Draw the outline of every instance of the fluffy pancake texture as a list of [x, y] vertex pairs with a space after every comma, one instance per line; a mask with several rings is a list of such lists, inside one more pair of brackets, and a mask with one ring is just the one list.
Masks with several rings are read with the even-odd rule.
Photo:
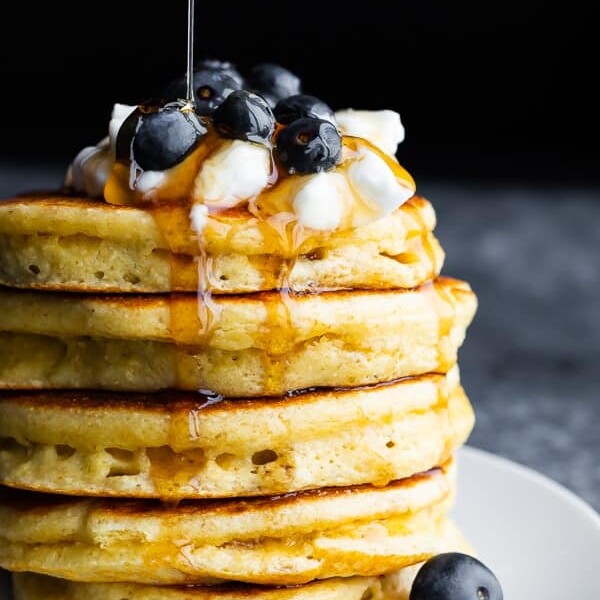
[[452, 461], [444, 466], [382, 487], [362, 486], [346, 488], [331, 488], [265, 498], [187, 502], [174, 507], [149, 501], [113, 501], [17, 494], [0, 502], [0, 566], [11, 571], [30, 571], [80, 581], [125, 581], [156, 584], [207, 583], [226, 580], [275, 585], [292, 585], [329, 577], [382, 574], [426, 559], [436, 551], [455, 494], [455, 467]]
[[28, 573], [14, 574], [13, 579], [16, 600], [254, 600], [360, 600], [367, 594], [378, 600], [384, 600], [388, 597], [383, 594], [383, 583], [380, 577], [372, 577], [335, 578], [313, 582], [301, 586], [281, 587], [262, 587], [240, 584], [233, 584], [214, 586], [156, 586], [126, 583], [86, 583], [76, 582]]
[[277, 395], [304, 388], [366, 385], [429, 372], [445, 372], [456, 363], [457, 353], [478, 305], [476, 297], [466, 282], [445, 277], [412, 290], [333, 292], [289, 297], [274, 293], [219, 298], [214, 301], [206, 328], [197, 315], [203, 311], [195, 296], [96, 296], [60, 295], [4, 290], [0, 293], [0, 342], [6, 350], [0, 358], [0, 379], [2, 387], [16, 389], [55, 388], [93, 388], [135, 391], [153, 391], [166, 388], [189, 390], [209, 389], [230, 397]]
[[[96, 583], [74, 582], [31, 573], [13, 573], [13, 584], [16, 600], [251, 600], [363, 600], [368, 597], [377, 600], [408, 600], [412, 583], [422, 563], [418, 562], [381, 576], [359, 576], [316, 580], [302, 585], [281, 587], [233, 583], [211, 586], [161, 586], [131, 583]], [[454, 522], [447, 520], [439, 538], [436, 552], [457, 551], [475, 554]]]
[[62, 392], [50, 393], [5, 393], [0, 396], [0, 482], [11, 486], [68, 494], [174, 498], [205, 498], [274, 494], [327, 486], [343, 486], [366, 483], [381, 485], [442, 464], [467, 438], [474, 424], [474, 413], [453, 369], [447, 376], [432, 374], [359, 389], [316, 391], [274, 399], [244, 399], [216, 402], [190, 394], [146, 395]]
[[[189, 232], [188, 209], [176, 206], [160, 212], [78, 198], [47, 195], [35, 197], [24, 196], [0, 202], [0, 284], [15, 287], [71, 291], [138, 292], [198, 291], [198, 241], [180, 232]], [[211, 289], [216, 293], [233, 293], [271, 290], [281, 287], [282, 272], [290, 288], [300, 291], [347, 288], [409, 288], [417, 286], [439, 275], [444, 259], [443, 250], [432, 232], [436, 223], [434, 210], [426, 199], [415, 196], [392, 214], [360, 228], [341, 232], [313, 232], [301, 243], [292, 245], [279, 222], [257, 218], [241, 207], [210, 215], [202, 242]]]

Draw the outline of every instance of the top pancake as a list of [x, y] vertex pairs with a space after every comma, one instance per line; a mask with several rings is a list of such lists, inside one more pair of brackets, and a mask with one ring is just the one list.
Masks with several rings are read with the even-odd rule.
[[139, 292], [198, 291], [200, 271], [205, 284], [215, 293], [242, 293], [287, 287], [299, 291], [351, 288], [375, 289], [412, 288], [439, 275], [445, 254], [432, 232], [436, 223], [434, 210], [426, 199], [415, 196], [390, 215], [359, 228], [345, 231], [300, 233], [280, 219], [258, 219], [245, 208], [235, 208], [211, 215], [204, 231], [201, 252], [197, 238], [190, 229], [189, 209], [182, 205], [173, 205], [152, 210], [57, 194], [53, 195], [21, 196], [0, 202], [0, 284], [13, 287], [67, 291], [100, 292]]

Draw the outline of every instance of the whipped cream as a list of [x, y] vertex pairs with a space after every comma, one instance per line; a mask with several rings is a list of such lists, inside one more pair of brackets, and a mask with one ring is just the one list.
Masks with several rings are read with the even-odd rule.
[[203, 231], [207, 224], [209, 211], [207, 206], [199, 203], [195, 203], [192, 207], [189, 215], [193, 230], [198, 234], [202, 234]]
[[348, 184], [344, 176], [335, 172], [321, 172], [317, 174], [308, 176], [306, 182], [295, 195], [292, 204], [297, 219], [303, 226], [317, 230], [337, 229], [342, 222], [345, 210], [345, 200], [348, 196]]
[[114, 104], [108, 128], [108, 136], [104, 138], [94, 146], [85, 147], [77, 154], [68, 168], [65, 178], [64, 185], [75, 192], [85, 194], [91, 197], [99, 198], [103, 197], [104, 187], [111, 171], [115, 158], [116, 139], [118, 131], [123, 122], [136, 107], [123, 104]]
[[108, 128], [108, 133], [111, 147], [114, 157], [116, 146], [116, 141], [119, 130], [126, 119], [137, 107], [136, 106], [118, 103], [115, 103], [112, 110], [111, 117]]
[[392, 110], [382, 110], [374, 111], [364, 110], [346, 109], [335, 112], [338, 127], [343, 135], [359, 137], [364, 138], [388, 154], [394, 156], [400, 143], [404, 140], [405, 132], [399, 113]]
[[369, 147], [361, 146], [356, 152], [348, 166], [338, 171], [323, 172], [313, 175], [302, 176], [304, 181], [292, 194], [291, 207], [299, 222], [305, 227], [316, 230], [331, 230], [340, 228], [359, 227], [386, 216], [406, 202], [415, 193], [413, 182], [400, 180], [384, 159]]
[[238, 140], [226, 142], [219, 150], [204, 161], [196, 178], [192, 195], [195, 202], [202, 202], [211, 208], [218, 209], [230, 208], [246, 201], [258, 195], [269, 184], [272, 166], [270, 152], [264, 145]]
[[[347, 173], [348, 181], [358, 196], [371, 210], [375, 219], [383, 217], [402, 205], [414, 194], [414, 187], [401, 184], [384, 159], [368, 148], [360, 148], [357, 158], [350, 166]], [[359, 226], [358, 222], [352, 225]]]
[[111, 155], [109, 138], [107, 136], [95, 146], [89, 146], [84, 148], [77, 154], [67, 170], [64, 185], [75, 192], [86, 194], [92, 197], [102, 197], [105, 184], [113, 164], [113, 159]]
[[161, 187], [167, 178], [167, 175], [165, 171], [155, 171], [150, 170], [146, 171], [143, 171], [138, 174], [135, 180], [135, 188], [141, 193], [146, 195]]

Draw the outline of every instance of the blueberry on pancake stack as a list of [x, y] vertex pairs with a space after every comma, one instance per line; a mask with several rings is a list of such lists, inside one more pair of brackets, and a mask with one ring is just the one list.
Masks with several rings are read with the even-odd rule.
[[245, 600], [408, 598], [413, 575], [422, 563], [445, 551], [468, 551], [468, 545], [449, 517], [456, 490], [455, 451], [468, 439], [475, 418], [458, 376], [457, 353], [476, 310], [476, 298], [467, 283], [440, 275], [444, 253], [434, 235], [435, 211], [394, 156], [404, 133], [399, 115], [393, 111], [333, 110], [321, 99], [301, 92], [299, 79], [279, 65], [260, 64], [244, 77], [231, 64], [212, 60], [199, 63], [194, 75], [195, 100], [186, 102], [181, 79], [169, 85], [161, 98], [135, 106], [115, 105], [106, 138], [75, 156], [61, 193], [18, 196], [0, 203], [0, 430], [0, 566], [12, 572], [18, 600]]

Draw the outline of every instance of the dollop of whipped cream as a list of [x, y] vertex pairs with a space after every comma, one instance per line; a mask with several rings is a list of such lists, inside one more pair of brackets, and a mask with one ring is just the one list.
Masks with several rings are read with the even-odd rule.
[[325, 172], [307, 176], [304, 184], [294, 197], [293, 203], [294, 211], [299, 222], [306, 227], [317, 230], [360, 227], [389, 214], [413, 196], [415, 189], [410, 180], [399, 180], [385, 160], [368, 147], [360, 147], [345, 172]]
[[334, 172], [322, 172], [308, 177], [293, 199], [293, 208], [299, 222], [306, 227], [318, 230], [336, 229], [342, 222], [345, 206], [345, 199], [348, 194], [348, 185], [345, 177], [341, 174]]
[[348, 169], [348, 180], [361, 200], [373, 210], [377, 218], [385, 216], [408, 200], [414, 193], [414, 189], [410, 186], [401, 184], [386, 162], [374, 152], [366, 148], [360, 148], [357, 158]]
[[256, 196], [267, 187], [271, 176], [272, 164], [269, 150], [263, 145], [237, 140], [225, 142], [221, 148], [204, 161], [194, 183], [192, 197], [195, 202], [201, 201], [211, 209], [224, 209], [233, 207]]
[[115, 159], [116, 137], [123, 122], [136, 107], [118, 103], [113, 106], [108, 128], [108, 135], [95, 145], [83, 148], [75, 157], [67, 170], [64, 183], [65, 187], [74, 191], [96, 198], [101, 198]]
[[399, 114], [392, 110], [364, 110], [346, 109], [335, 112], [335, 116], [339, 129], [343, 135], [360, 137], [370, 142], [391, 156], [396, 154], [398, 146], [405, 138], [405, 130]]

